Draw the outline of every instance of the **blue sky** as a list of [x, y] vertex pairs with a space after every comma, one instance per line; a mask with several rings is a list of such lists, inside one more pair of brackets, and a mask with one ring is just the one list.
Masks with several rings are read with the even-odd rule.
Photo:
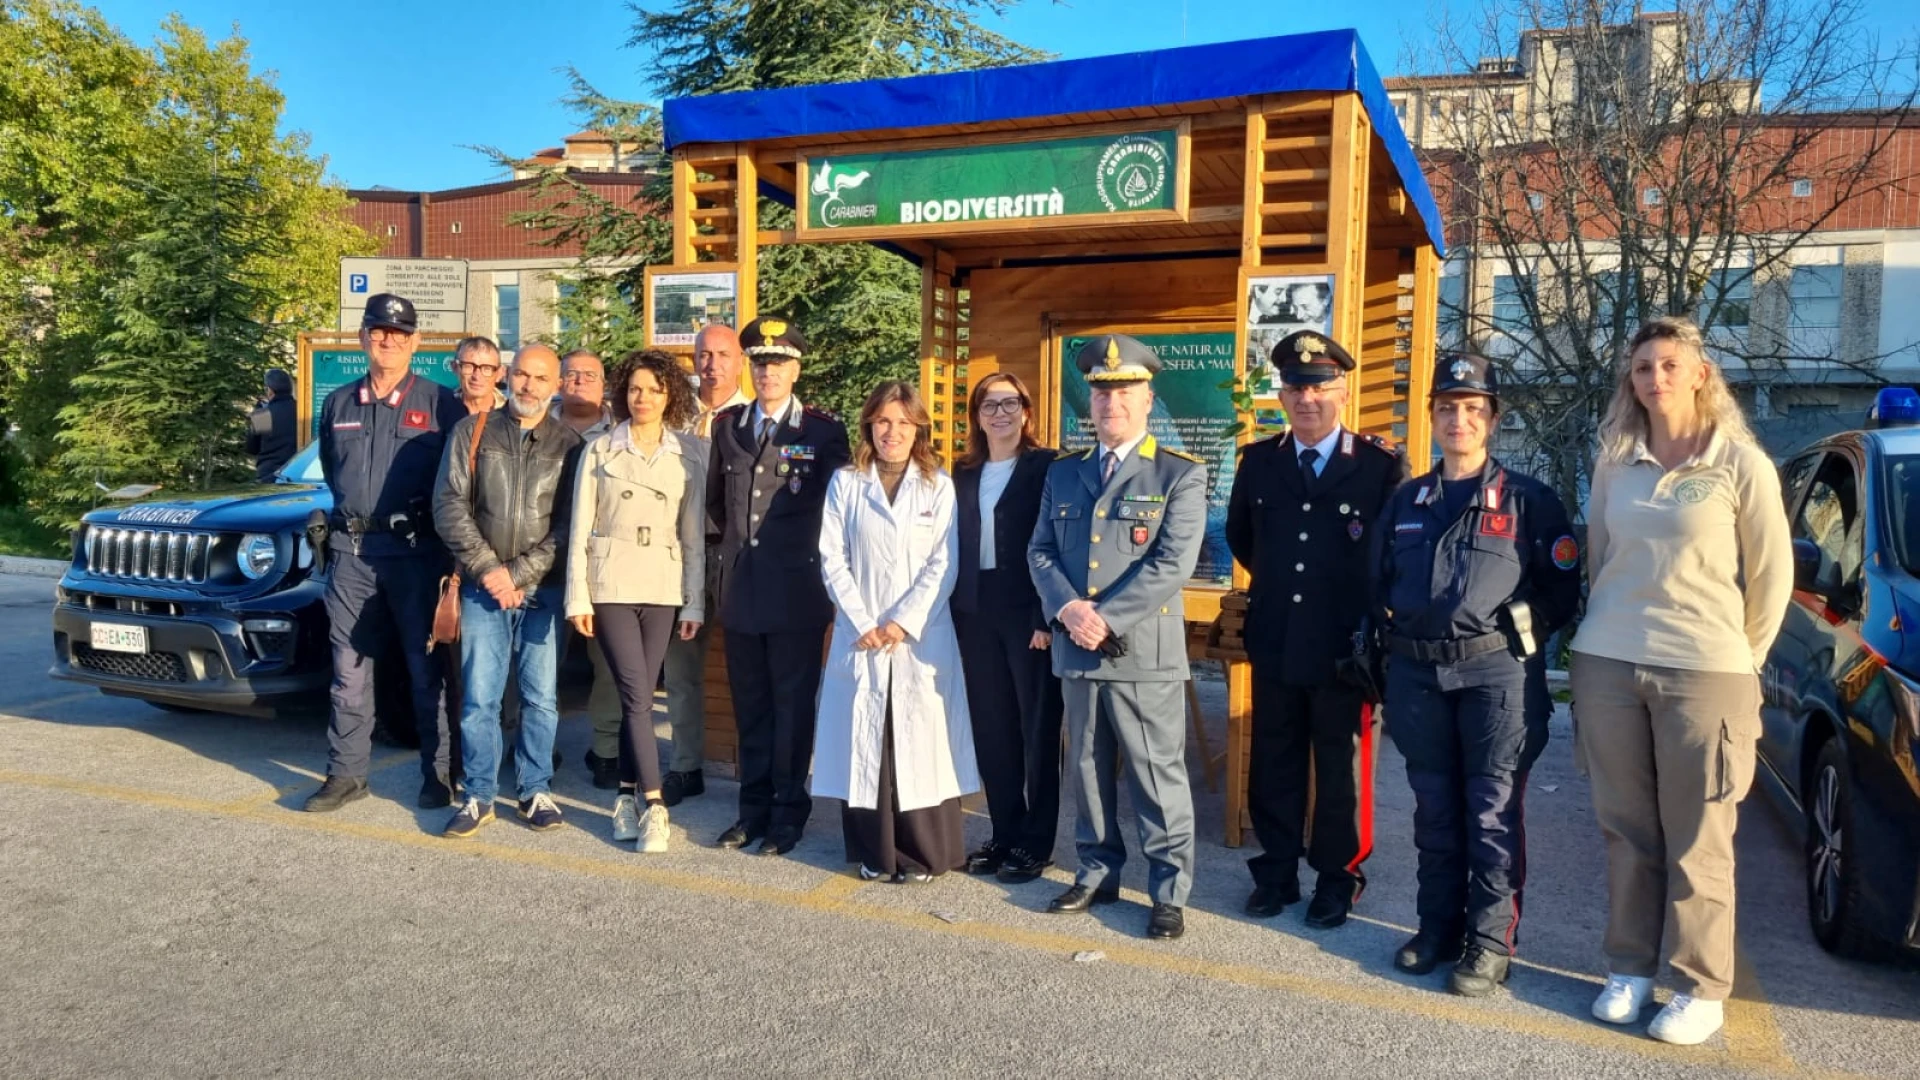
[[[325, 4], [267, 0], [103, 0], [95, 6], [134, 40], [150, 43], [167, 13], [177, 11], [201, 30], [220, 38], [235, 29], [250, 42], [255, 69], [274, 72], [287, 101], [285, 127], [307, 132], [337, 179], [352, 187], [384, 186], [432, 190], [486, 182], [499, 176], [484, 157], [463, 147], [488, 144], [521, 154], [555, 144], [576, 126], [559, 101], [568, 89], [560, 68], [570, 63], [610, 95], [647, 98], [639, 73], [645, 57], [625, 46], [632, 15], [620, 0], [596, 0], [549, 7], [518, 0], [333, 0]], [[1443, 0], [1374, 0], [1370, 3], [1313, 5], [1229, 0], [1081, 0], [1064, 5], [1025, 0], [997, 28], [1026, 44], [1074, 58], [1346, 27], [1357, 28], [1382, 73], [1393, 74], [1410, 48], [1418, 48]], [[1919, 21], [1906, 0], [1864, 0], [1866, 24], [1889, 39], [1912, 36]]]

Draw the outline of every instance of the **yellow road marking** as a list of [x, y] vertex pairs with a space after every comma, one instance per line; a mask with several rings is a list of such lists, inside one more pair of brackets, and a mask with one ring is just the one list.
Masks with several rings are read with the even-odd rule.
[[944, 922], [927, 913], [855, 903], [849, 898], [862, 882], [843, 874], [803, 891], [713, 878], [629, 859], [609, 860], [480, 842], [456, 845], [419, 831], [356, 822], [339, 817], [289, 812], [268, 804], [230, 804], [51, 775], [0, 770], [0, 782], [204, 815], [214, 815], [318, 833], [390, 843], [444, 854], [601, 878], [635, 881], [699, 894], [844, 917], [945, 936], [991, 942], [1061, 956], [1084, 950], [1100, 950], [1110, 963], [1257, 989], [1278, 990], [1341, 1005], [1378, 1010], [1663, 1061], [1779, 1074], [1803, 1072], [1786, 1053], [1770, 1018], [1748, 1011], [1768, 1009], [1763, 998], [1749, 998], [1738, 1010], [1729, 1008], [1728, 1045], [1739, 1047], [1739, 1057], [1704, 1047], [1676, 1047], [1581, 1020], [1489, 1010], [1449, 995], [1410, 992], [1395, 986], [1361, 986], [1240, 963], [1207, 960], [1174, 951], [981, 921]]
[[830, 909], [840, 907], [855, 894], [870, 883], [862, 880], [854, 873], [835, 873], [807, 892], [807, 896], [826, 903]]
[[1790, 1071], [1796, 1067], [1786, 1048], [1783, 1036], [1774, 1019], [1770, 1003], [1757, 977], [1755, 968], [1743, 951], [1736, 947], [1736, 971], [1732, 995], [1725, 1003], [1723, 1035], [1730, 1056], [1743, 1067], [1767, 1071]]

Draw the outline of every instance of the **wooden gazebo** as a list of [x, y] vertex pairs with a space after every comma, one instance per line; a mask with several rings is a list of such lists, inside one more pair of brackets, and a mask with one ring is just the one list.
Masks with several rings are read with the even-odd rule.
[[[1347, 426], [1403, 445], [1421, 466], [1430, 454], [1423, 399], [1434, 350], [1441, 234], [1438, 211], [1367, 54], [1351, 30], [957, 73], [679, 99], [665, 103], [665, 129], [673, 160], [674, 265], [654, 273], [724, 272], [736, 275], [735, 319], [754, 318], [758, 252], [769, 244], [879, 242], [919, 263], [923, 320], [920, 380], [944, 455], [964, 445], [969, 385], [992, 371], [1013, 371], [1040, 393], [1039, 433], [1058, 445], [1084, 444], [1085, 385], [1063, 364], [1077, 337], [1116, 329], [1137, 335], [1174, 360], [1155, 388], [1169, 415], [1155, 417], [1156, 436], [1212, 463], [1214, 507], [1223, 518], [1236, 440], [1281, 420], [1261, 358], [1273, 338], [1296, 326], [1317, 325], [1359, 357]], [[1185, 597], [1196, 653], [1226, 660], [1229, 688], [1226, 843], [1238, 845], [1244, 823], [1249, 676], [1237, 654], [1230, 589], [1244, 580], [1218, 543]], [[709, 683], [709, 741], [716, 757], [732, 753], [731, 716], [722, 681]], [[761, 229], [761, 196], [794, 207], [795, 229]], [[1235, 410], [1230, 379], [1255, 392], [1256, 413]]]

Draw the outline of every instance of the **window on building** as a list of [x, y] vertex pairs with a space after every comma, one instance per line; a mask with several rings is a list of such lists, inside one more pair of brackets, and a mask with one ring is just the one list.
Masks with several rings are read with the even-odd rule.
[[1439, 345], [1443, 348], [1463, 348], [1468, 341], [1466, 311], [1466, 276], [1462, 273], [1441, 276], [1439, 281], [1438, 314], [1438, 333]]
[[1628, 286], [1620, 270], [1616, 269], [1591, 273], [1592, 291], [1593, 323], [1594, 328], [1611, 327], [1616, 313], [1629, 298], [1623, 295], [1622, 289]]
[[1515, 98], [1512, 93], [1495, 94], [1492, 100], [1492, 108], [1494, 113], [1500, 115], [1510, 115], [1514, 110]]
[[1525, 277], [1504, 274], [1494, 277], [1491, 317], [1495, 328], [1511, 333], [1517, 333], [1527, 326], [1527, 311], [1524, 296], [1528, 282]]
[[1795, 330], [1838, 329], [1840, 321], [1840, 300], [1843, 267], [1839, 265], [1795, 266], [1790, 281], [1790, 326]]
[[1702, 295], [1696, 321], [1703, 328], [1745, 329], [1749, 325], [1752, 295], [1752, 271], [1746, 268], [1726, 268], [1711, 272]]
[[451, 223], [450, 232], [454, 234], [458, 234], [462, 232], [462, 226], [460, 222], [456, 221]]
[[578, 292], [578, 283], [570, 281], [559, 281], [557, 285], [557, 328], [559, 333], [564, 334], [570, 333], [576, 327], [576, 322], [567, 313], [566, 305]]
[[1796, 198], [1807, 198], [1813, 195], [1813, 180], [1803, 178], [1792, 181], [1792, 196]]
[[520, 338], [520, 292], [518, 284], [506, 285], [495, 285], [495, 317], [496, 339], [502, 351], [514, 351], [518, 349]]
[[1645, 206], [1656, 206], [1661, 205], [1663, 198], [1662, 190], [1657, 187], [1650, 187], [1642, 190], [1642, 201]]
[[386, 236], [393, 237], [397, 235], [397, 227], [390, 224], [386, 226]]
[[1545, 201], [1543, 194], [1536, 192], [1527, 194], [1526, 200], [1530, 209], [1536, 211], [1543, 209]]

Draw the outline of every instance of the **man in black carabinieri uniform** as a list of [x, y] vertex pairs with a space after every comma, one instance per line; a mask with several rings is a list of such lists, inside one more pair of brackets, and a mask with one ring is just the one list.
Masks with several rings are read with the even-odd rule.
[[[1255, 885], [1245, 911], [1266, 918], [1299, 900], [1298, 863], [1303, 853], [1319, 876], [1305, 922], [1323, 930], [1343, 924], [1366, 881], [1360, 867], [1371, 851], [1374, 727], [1364, 663], [1356, 663], [1354, 639], [1369, 611], [1371, 531], [1388, 497], [1408, 476], [1404, 458], [1380, 442], [1345, 429], [1340, 422], [1355, 361], [1343, 347], [1314, 331], [1300, 331], [1283, 338], [1271, 353], [1291, 431], [1244, 447], [1230, 497], [1226, 536], [1234, 557], [1251, 572], [1245, 640], [1253, 674], [1253, 718], [1248, 797], [1250, 816], [1263, 852], [1248, 862]], [[1305, 846], [1310, 759], [1315, 765], [1312, 844]]]
[[832, 473], [851, 461], [846, 427], [827, 411], [805, 406], [792, 392], [807, 346], [797, 327], [784, 319], [758, 318], [740, 331], [741, 348], [751, 362], [756, 402], [728, 408], [713, 417], [707, 500], [710, 518], [721, 525], [718, 595], [738, 738], [740, 784], [738, 820], [718, 839], [721, 847], [740, 848], [758, 841], [760, 854], [786, 854], [798, 843], [812, 805], [807, 786], [826, 634], [834, 616], [819, 564], [818, 547], [826, 489]]

